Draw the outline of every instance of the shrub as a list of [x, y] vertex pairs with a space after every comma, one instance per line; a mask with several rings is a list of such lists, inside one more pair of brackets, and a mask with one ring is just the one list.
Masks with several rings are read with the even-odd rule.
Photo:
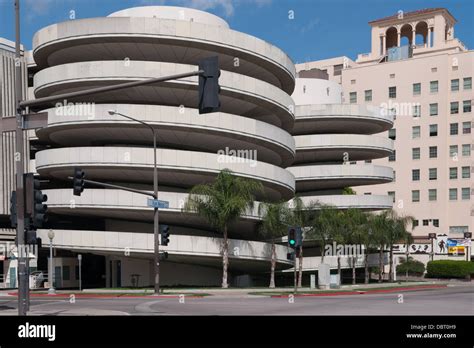
[[445, 260], [429, 261], [427, 267], [427, 273], [426, 277], [431, 278], [464, 278], [468, 277], [474, 273], [474, 262], [466, 261]]
[[421, 276], [423, 275], [425, 271], [425, 267], [423, 263], [421, 262], [410, 258], [408, 261], [402, 260], [401, 264], [398, 265], [396, 271], [397, 269], [397, 274], [402, 275], [407, 274], [411, 276]]
[[344, 189], [343, 187], [342, 194], [345, 195], [356, 195], [356, 192], [350, 187], [345, 187]]

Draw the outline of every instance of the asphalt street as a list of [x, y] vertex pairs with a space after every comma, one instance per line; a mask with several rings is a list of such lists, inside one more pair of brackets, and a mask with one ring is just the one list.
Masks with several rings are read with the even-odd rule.
[[[76, 298], [74, 302], [67, 298], [32, 297], [29, 315], [436, 315], [474, 315], [474, 288], [470, 286], [457, 286], [438, 289], [420, 290], [403, 292], [315, 297], [275, 298], [242, 294], [228, 294], [188, 298], [179, 297], [175, 298], [125, 298], [121, 297], [101, 298]], [[15, 297], [5, 297], [0, 297], [0, 315], [17, 315], [17, 301]]]

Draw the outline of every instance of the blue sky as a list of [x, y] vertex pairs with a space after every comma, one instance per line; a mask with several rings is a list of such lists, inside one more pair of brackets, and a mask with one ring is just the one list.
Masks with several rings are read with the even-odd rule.
[[[22, 42], [30, 49], [33, 34], [39, 29], [50, 24], [68, 20], [71, 10], [75, 11], [76, 19], [83, 18], [105, 16], [112, 12], [129, 7], [148, 5], [182, 5], [206, 10], [226, 19], [233, 29], [251, 34], [277, 45], [288, 53], [296, 63], [345, 55], [355, 59], [358, 53], [370, 52], [370, 29], [368, 21], [394, 14], [399, 10], [407, 11], [433, 7], [447, 7], [459, 23], [455, 28], [455, 35], [471, 49], [474, 47], [474, 1], [470, 0], [346, 0], [22, 0]], [[13, 0], [0, 0], [0, 36], [14, 40], [14, 31]], [[294, 19], [289, 19], [290, 10], [294, 15]]]

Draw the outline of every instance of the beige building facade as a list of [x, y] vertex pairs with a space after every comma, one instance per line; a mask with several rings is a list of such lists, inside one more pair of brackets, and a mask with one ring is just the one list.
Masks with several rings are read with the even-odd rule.
[[375, 159], [371, 164], [392, 166], [395, 173], [395, 181], [385, 184], [355, 188], [358, 194], [374, 195], [387, 194], [393, 196], [394, 207], [399, 213], [414, 216], [415, 220], [413, 234], [419, 240], [427, 239], [429, 233], [447, 234], [449, 238], [464, 239], [464, 232], [472, 232], [474, 226], [473, 175], [472, 153], [474, 149], [472, 130], [473, 118], [472, 105], [474, 97], [472, 86], [474, 63], [474, 52], [468, 49], [454, 34], [455, 18], [443, 7], [404, 13], [401, 11], [395, 15], [370, 22], [372, 28], [371, 53], [359, 54], [355, 61], [342, 57], [297, 65], [297, 71], [316, 68], [326, 70], [330, 79], [342, 84], [345, 103], [378, 105], [393, 111], [396, 115], [393, 128], [384, 134], [394, 141], [394, 153], [388, 158]]

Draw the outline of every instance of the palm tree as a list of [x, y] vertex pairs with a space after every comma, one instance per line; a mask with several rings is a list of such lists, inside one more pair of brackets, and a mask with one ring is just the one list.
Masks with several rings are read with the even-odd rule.
[[[333, 207], [329, 207], [329, 209], [326, 209], [322, 214], [327, 216], [322, 218], [329, 222], [328, 227], [328, 238], [340, 245], [344, 245], [349, 242], [350, 235], [348, 227], [348, 217], [347, 212], [343, 210], [339, 210]], [[337, 251], [337, 271], [340, 280], [342, 279], [341, 268], [341, 254]], [[336, 252], [334, 249], [332, 253]]]
[[338, 224], [339, 223], [338, 212], [333, 206], [329, 205], [320, 205], [320, 208], [310, 223], [310, 228], [309, 232], [312, 237], [320, 241], [321, 249], [321, 263], [324, 263], [326, 248], [328, 241], [335, 238], [339, 229]]
[[[348, 226], [346, 234], [346, 242], [352, 242], [352, 244], [360, 245], [363, 244], [367, 234], [367, 226], [368, 222], [367, 215], [359, 209], [352, 208], [347, 210], [345, 214], [346, 216], [345, 221]], [[352, 255], [351, 263], [352, 265], [352, 284], [356, 284], [356, 267], [357, 257], [356, 250], [353, 249], [354, 255]]]
[[389, 215], [388, 211], [384, 211], [379, 214], [373, 215], [371, 224], [372, 230], [372, 235], [374, 243], [379, 249], [379, 269], [378, 282], [381, 283], [382, 281], [382, 273], [384, 265], [383, 260], [383, 255], [384, 249], [387, 244], [388, 238], [388, 231], [390, 227]]
[[284, 235], [287, 233], [288, 225], [287, 221], [290, 214], [290, 211], [286, 202], [282, 202], [278, 203], [264, 203], [260, 204], [258, 209], [259, 213], [262, 217], [262, 222], [260, 228], [262, 235], [271, 240], [271, 265], [270, 288], [275, 288], [275, 279], [276, 257], [276, 250], [275, 239]]
[[211, 226], [217, 229], [223, 236], [221, 251], [222, 253], [223, 274], [222, 279], [222, 288], [228, 288], [228, 228], [229, 224], [237, 220], [244, 212], [253, 207], [255, 195], [263, 191], [263, 187], [261, 183], [251, 180], [237, 177], [228, 169], [224, 169], [218, 175], [213, 183], [196, 185], [191, 189], [189, 197], [186, 202], [184, 207], [185, 211], [195, 212], [205, 218]]
[[411, 233], [407, 229], [408, 226], [413, 223], [414, 218], [412, 216], [408, 216], [398, 215], [396, 211], [391, 210], [388, 212], [389, 222], [389, 227], [387, 233], [387, 243], [389, 247], [389, 251], [390, 255], [389, 258], [390, 262], [389, 269], [389, 280], [393, 281], [394, 277], [393, 256], [393, 245], [398, 242], [403, 241], [407, 241], [407, 249], [409, 241], [412, 239]]
[[369, 255], [369, 251], [374, 250], [377, 246], [377, 242], [374, 230], [376, 230], [375, 221], [377, 216], [372, 214], [366, 214], [367, 219], [366, 223], [367, 233], [363, 235], [362, 242], [364, 246], [364, 268], [365, 276], [364, 283], [367, 284], [369, 283], [370, 274], [369, 269], [369, 260], [368, 262]]
[[[411, 232], [410, 232], [405, 235], [405, 239], [406, 249], [405, 247], [406, 253], [406, 260], [409, 260], [410, 255], [409, 257], [410, 251], [409, 246], [413, 243], [414, 239], [413, 236]], [[408, 270], [407, 268], [406, 275], [406, 281], [408, 278]], [[413, 228], [413, 222], [412, 224], [412, 230]]]

